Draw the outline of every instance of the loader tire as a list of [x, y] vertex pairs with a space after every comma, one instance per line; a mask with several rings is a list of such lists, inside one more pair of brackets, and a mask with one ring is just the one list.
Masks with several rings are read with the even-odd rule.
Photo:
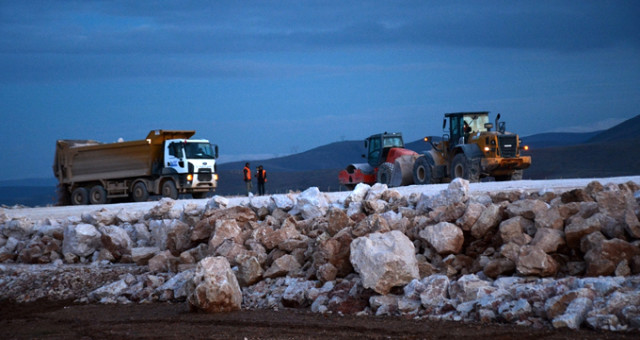
[[83, 187], [79, 187], [75, 189], [74, 189], [71, 196], [71, 201], [73, 205], [87, 205], [89, 202], [89, 193], [87, 189]]
[[377, 182], [383, 184], [389, 185], [390, 183], [394, 168], [394, 164], [388, 162], [382, 163], [378, 169], [377, 176]]
[[432, 172], [432, 167], [429, 163], [425, 156], [419, 156], [415, 161], [413, 168], [413, 178], [414, 184], [419, 184], [421, 185], [426, 184], [430, 184], [434, 183]]
[[458, 153], [453, 159], [451, 163], [450, 176], [451, 180], [458, 178], [462, 178], [471, 182], [479, 182], [479, 169], [475, 169], [473, 163], [462, 153]]

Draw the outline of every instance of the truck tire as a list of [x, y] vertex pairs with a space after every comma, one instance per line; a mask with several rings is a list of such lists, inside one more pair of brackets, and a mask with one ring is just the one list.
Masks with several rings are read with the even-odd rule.
[[87, 205], [89, 202], [89, 193], [87, 189], [83, 187], [79, 187], [75, 189], [74, 189], [71, 196], [71, 201], [73, 205]]
[[143, 202], [147, 201], [149, 197], [149, 193], [146, 186], [144, 182], [139, 182], [134, 185], [131, 193], [131, 197], [133, 201], [138, 202]]
[[162, 196], [164, 197], [168, 197], [174, 200], [178, 198], [178, 192], [175, 184], [172, 180], [168, 180], [163, 183], [162, 188]]
[[421, 185], [426, 184], [430, 184], [434, 183], [432, 172], [432, 167], [429, 163], [425, 156], [420, 156], [415, 160], [413, 167], [413, 178], [414, 184], [419, 184]]
[[383, 184], [389, 185], [390, 183], [394, 168], [394, 164], [388, 162], [382, 163], [378, 169], [377, 176], [377, 182]]
[[90, 189], [89, 196], [89, 200], [91, 204], [106, 204], [107, 202], [107, 193], [106, 191], [102, 185], [95, 185]]

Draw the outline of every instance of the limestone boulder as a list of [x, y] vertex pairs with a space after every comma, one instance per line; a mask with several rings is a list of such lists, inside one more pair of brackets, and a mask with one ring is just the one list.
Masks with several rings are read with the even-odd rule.
[[537, 247], [541, 248], [544, 252], [548, 253], [552, 253], [557, 251], [560, 247], [566, 244], [563, 231], [557, 229], [545, 228], [538, 228], [534, 237], [530, 244]]
[[123, 228], [116, 226], [104, 226], [99, 228], [101, 236], [102, 245], [113, 255], [116, 260], [121, 258], [124, 255], [130, 255], [133, 243], [128, 234]]
[[483, 204], [473, 202], [469, 202], [466, 207], [464, 214], [456, 221], [456, 225], [460, 226], [464, 231], [470, 231], [472, 226], [474, 225], [477, 220], [482, 214], [485, 208]]
[[338, 232], [347, 227], [351, 224], [351, 220], [349, 218], [347, 214], [344, 210], [335, 207], [331, 207], [327, 212], [326, 218], [328, 223], [327, 230], [331, 236], [336, 235]]
[[243, 243], [241, 236], [242, 231], [235, 219], [220, 219], [215, 222], [215, 226], [213, 234], [211, 238], [208, 243], [209, 247], [212, 251], [219, 247], [225, 240], [232, 240], [237, 243]]
[[522, 275], [532, 275], [546, 277], [555, 275], [559, 268], [559, 266], [557, 262], [541, 248], [537, 246], [526, 245], [520, 249], [516, 263], [517, 272]]
[[386, 294], [395, 286], [401, 286], [411, 282], [411, 280], [418, 278], [419, 272], [413, 244], [408, 237], [398, 231], [392, 231], [385, 233], [374, 233], [361, 237], [357, 238], [351, 243], [350, 250], [350, 260], [356, 272], [359, 273], [362, 279], [362, 283], [365, 288], [370, 288], [381, 294]]
[[210, 210], [205, 212], [201, 221], [196, 224], [192, 233], [191, 238], [192, 241], [201, 241], [208, 240], [211, 236], [215, 228], [216, 220], [235, 220], [239, 226], [251, 221], [257, 221], [257, 215], [250, 207], [236, 206], [230, 208]]
[[131, 249], [131, 254], [133, 262], [140, 266], [147, 265], [149, 260], [155, 256], [161, 250], [157, 247], [135, 247]]
[[193, 277], [191, 282], [187, 300], [191, 309], [200, 310], [209, 313], [229, 312], [241, 309], [242, 299], [242, 292], [235, 276], [227, 260], [221, 257], [207, 257], [198, 263]]
[[356, 224], [356, 225], [352, 230], [352, 234], [357, 237], [368, 235], [368, 234], [377, 232], [380, 233], [384, 233], [390, 231], [391, 229], [386, 219], [378, 214], [374, 214], [368, 216]]
[[191, 240], [191, 227], [186, 223], [182, 221], [178, 220], [172, 220], [167, 226], [166, 232], [167, 230], [166, 245], [167, 249], [171, 251], [174, 256], [178, 256], [182, 252], [191, 248], [193, 244]]
[[295, 257], [294, 255], [286, 254], [276, 259], [268, 269], [264, 272], [263, 277], [268, 278], [274, 278], [282, 276], [286, 276], [291, 273], [295, 272], [301, 268], [301, 265]]
[[457, 254], [461, 251], [464, 240], [463, 230], [461, 229], [454, 224], [446, 222], [441, 222], [435, 225], [425, 227], [419, 234], [420, 237], [426, 241], [441, 255], [453, 254]]
[[102, 234], [91, 224], [79, 224], [77, 225], [68, 225], [65, 229], [62, 249], [63, 253], [73, 254], [80, 257], [85, 257], [94, 253], [101, 245], [101, 238]]
[[482, 213], [476, 221], [471, 228], [471, 234], [474, 238], [479, 239], [483, 238], [488, 232], [492, 230], [498, 226], [502, 219], [502, 214], [500, 206], [495, 204], [490, 204]]
[[155, 254], [153, 257], [148, 260], [148, 267], [151, 272], [178, 272], [179, 257], [173, 256], [169, 250], [165, 250]]
[[465, 203], [468, 199], [469, 187], [469, 181], [460, 178], [456, 178], [449, 184], [447, 189], [440, 191], [440, 193], [432, 196], [427, 194], [422, 194], [416, 206], [416, 210], [426, 212], [440, 206], [447, 206], [459, 202]]
[[511, 242], [521, 245], [527, 244], [531, 241], [531, 237], [524, 232], [533, 225], [533, 221], [525, 218], [520, 215], [516, 216], [501, 222], [498, 229], [502, 240], [505, 244]]
[[573, 218], [571, 223], [565, 227], [564, 231], [567, 244], [570, 248], [575, 249], [579, 249], [581, 239], [585, 236], [592, 233], [601, 231], [602, 227], [602, 220], [606, 217], [600, 213], [597, 213], [592, 216], [586, 219], [579, 217]]
[[323, 217], [326, 213], [329, 207], [328, 201], [323, 193], [316, 187], [311, 187], [299, 194], [296, 201], [295, 207], [290, 212], [291, 215], [295, 215], [300, 214], [303, 219], [312, 219], [318, 217]]
[[587, 264], [586, 276], [606, 276], [614, 274], [619, 264], [623, 261], [631, 262], [634, 257], [640, 255], [640, 248], [626, 241], [618, 239], [611, 240], [604, 240], [589, 250], [584, 257]]
[[259, 260], [255, 256], [251, 256], [246, 254], [240, 254], [235, 259], [238, 269], [235, 275], [237, 279], [240, 286], [244, 287], [249, 286], [257, 282], [261, 279], [264, 272], [261, 266]]

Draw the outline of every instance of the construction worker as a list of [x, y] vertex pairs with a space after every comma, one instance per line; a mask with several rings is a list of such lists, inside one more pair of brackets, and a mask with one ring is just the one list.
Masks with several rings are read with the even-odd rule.
[[251, 175], [250, 165], [247, 161], [243, 170], [244, 179], [246, 186], [247, 196], [250, 196], [252, 188]]
[[259, 165], [257, 169], [256, 176], [258, 184], [258, 195], [264, 195], [265, 193], [265, 182], [267, 181], [266, 174], [266, 170], [264, 170], [263, 166]]

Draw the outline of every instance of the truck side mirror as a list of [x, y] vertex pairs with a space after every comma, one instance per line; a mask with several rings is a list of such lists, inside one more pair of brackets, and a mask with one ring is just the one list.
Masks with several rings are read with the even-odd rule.
[[365, 140], [364, 143], [364, 147], [367, 148], [368, 146], [368, 140]]
[[214, 152], [215, 150], [214, 158], [216, 158], [217, 160], [219, 153], [218, 145], [214, 145]]

